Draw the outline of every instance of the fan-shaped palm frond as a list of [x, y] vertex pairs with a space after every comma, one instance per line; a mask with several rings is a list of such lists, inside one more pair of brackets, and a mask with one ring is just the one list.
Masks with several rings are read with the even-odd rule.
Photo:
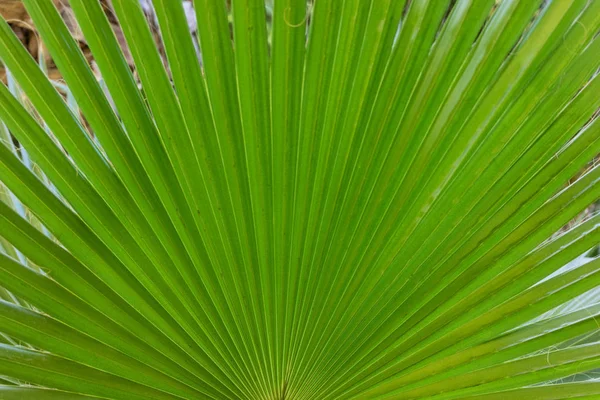
[[600, 341], [600, 258], [592, 250], [600, 241], [600, 215], [592, 213], [566, 230], [562, 228], [600, 197], [600, 167], [588, 164], [600, 151], [600, 119], [593, 117], [600, 104], [600, 0], [316, 0], [275, 0], [266, 12], [264, 0], [232, 0], [230, 20], [225, 0], [194, 0], [201, 60], [180, 0], [152, 0], [167, 62], [166, 69], [139, 1], [112, 0], [135, 67], [135, 78], [98, 0], [69, 1], [101, 76], [100, 82], [50, 0], [23, 0], [65, 82], [50, 82], [3, 20], [0, 24], [0, 57], [8, 70], [8, 86], [0, 85], [0, 179], [3, 185], [0, 206], [0, 399], [345, 399], [349, 398], [446, 399], [591, 399], [599, 395]]

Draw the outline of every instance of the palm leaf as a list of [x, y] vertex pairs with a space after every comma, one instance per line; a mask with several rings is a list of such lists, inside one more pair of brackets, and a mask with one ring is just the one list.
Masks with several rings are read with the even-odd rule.
[[180, 1], [153, 0], [165, 61], [138, 1], [112, 0], [136, 70], [135, 77], [99, 0], [72, 0], [71, 7], [94, 57], [95, 68], [89, 65], [51, 0], [23, 0], [65, 82], [51, 82], [3, 20], [0, 24], [0, 57], [7, 70], [8, 86], [0, 85], [0, 334], [0, 399], [226, 399], [335, 399], [358, 398], [439, 399], [595, 399], [600, 393], [595, 371], [600, 370], [600, 260], [594, 248], [600, 243], [600, 215], [589, 213], [570, 223], [600, 197], [600, 167], [588, 164], [600, 153], [600, 77], [600, 1], [449, 0], [379, 1], [232, 0], [230, 13], [225, 1], [195, 0], [201, 58]]

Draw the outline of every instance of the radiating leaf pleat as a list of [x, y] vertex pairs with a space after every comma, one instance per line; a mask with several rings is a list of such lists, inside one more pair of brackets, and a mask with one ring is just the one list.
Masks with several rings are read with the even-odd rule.
[[[600, 258], [599, 201], [600, 105], [600, 1], [519, 0], [193, 0], [70, 0], [68, 8], [52, 0], [23, 0], [42, 45], [33, 59], [11, 21], [0, 21], [0, 54], [7, 82], [0, 87], [0, 399], [373, 399], [528, 399], [597, 398], [600, 388], [595, 382], [600, 365]], [[73, 22], [62, 20], [71, 10], [83, 37], [72, 38]], [[49, 80], [49, 69], [55, 66], [62, 80]]]

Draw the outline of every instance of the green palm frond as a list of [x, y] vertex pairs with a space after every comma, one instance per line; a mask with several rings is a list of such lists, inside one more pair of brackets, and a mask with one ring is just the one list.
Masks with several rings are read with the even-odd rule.
[[0, 22], [0, 57], [7, 70], [7, 85], [0, 85], [0, 355], [0, 399], [372, 399], [591, 399], [600, 397], [600, 257], [600, 214], [585, 210], [600, 198], [600, 166], [589, 163], [600, 153], [600, 36], [600, 0], [318, 0], [232, 0], [230, 17], [225, 0], [194, 0], [198, 37], [192, 37], [181, 0], [152, 0], [163, 46], [159, 50], [143, 10], [137, 0], [111, 0], [136, 68], [134, 75], [99, 0], [69, 1], [95, 62], [91, 68], [51, 0], [23, 0], [65, 82], [51, 82], [4, 21]]

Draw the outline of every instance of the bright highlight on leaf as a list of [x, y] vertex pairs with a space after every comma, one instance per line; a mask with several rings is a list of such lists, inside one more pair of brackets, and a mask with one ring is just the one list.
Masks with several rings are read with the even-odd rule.
[[111, 0], [136, 70], [130, 67], [99, 0], [69, 0], [95, 62], [91, 67], [51, 0], [23, 0], [65, 82], [51, 82], [3, 20], [0, 24], [0, 57], [7, 70], [7, 83], [0, 88], [0, 399], [371, 399], [591, 399], [600, 396], [600, 257], [600, 214], [591, 214], [561, 229], [600, 197], [600, 167], [588, 164], [600, 151], [600, 36], [600, 0], [315, 0], [232, 0], [230, 11], [224, 0], [194, 0], [199, 45], [191, 35], [182, 1], [152, 0], [165, 54], [160, 51], [138, 0]]

